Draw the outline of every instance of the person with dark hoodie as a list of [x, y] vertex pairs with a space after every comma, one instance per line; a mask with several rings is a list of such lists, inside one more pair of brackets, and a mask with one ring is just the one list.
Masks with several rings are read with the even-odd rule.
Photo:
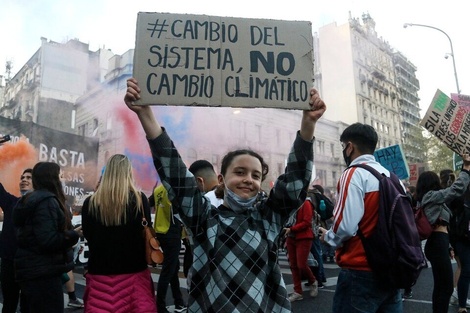
[[[1, 287], [3, 298], [3, 304], [2, 313], [13, 313], [17, 312], [18, 302], [20, 302], [20, 308], [23, 313], [22, 309], [26, 304], [21, 296], [20, 300], [20, 289], [18, 284], [15, 280], [14, 259], [17, 249], [16, 230], [13, 224], [12, 215], [13, 209], [20, 198], [15, 195], [8, 192], [1, 182], [0, 185], [0, 207], [2, 208], [4, 216], [2, 230], [0, 234], [0, 256], [1, 260], [0, 275]], [[21, 196], [32, 190], [32, 169], [27, 167], [23, 172], [20, 178], [19, 188]]]
[[19, 283], [22, 295], [28, 305], [22, 312], [49, 313], [64, 312], [64, 304], [62, 275], [73, 269], [73, 252], [71, 247], [77, 243], [79, 236], [72, 228], [70, 216], [66, 210], [64, 194], [59, 176], [60, 168], [58, 164], [50, 162], [39, 162], [33, 168], [32, 175], [33, 191], [22, 197], [13, 211], [13, 222], [17, 230], [18, 249], [14, 260], [16, 271], [16, 278]]

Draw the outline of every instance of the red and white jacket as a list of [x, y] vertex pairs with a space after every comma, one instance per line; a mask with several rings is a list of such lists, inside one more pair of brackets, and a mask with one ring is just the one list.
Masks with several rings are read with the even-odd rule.
[[[342, 268], [371, 271], [367, 261], [365, 252], [359, 236], [356, 234], [359, 226], [365, 237], [369, 235], [376, 225], [378, 217], [377, 213], [379, 204], [379, 182], [370, 172], [361, 168], [353, 167], [345, 170], [342, 174], [338, 183], [337, 188], [338, 193], [337, 200], [334, 210], [334, 222], [331, 228], [326, 232], [325, 241], [330, 245], [336, 249], [336, 262]], [[366, 163], [387, 176], [391, 173], [377, 162], [372, 154], [366, 154], [355, 159], [351, 164]]]

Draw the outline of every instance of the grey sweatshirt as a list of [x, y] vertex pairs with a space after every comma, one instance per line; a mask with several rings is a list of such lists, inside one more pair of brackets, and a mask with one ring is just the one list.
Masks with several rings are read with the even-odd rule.
[[439, 218], [444, 222], [449, 223], [450, 219], [452, 215], [451, 211], [445, 204], [463, 195], [467, 188], [470, 182], [470, 174], [468, 171], [462, 170], [459, 174], [458, 178], [452, 185], [447, 188], [435, 191], [436, 190], [431, 190], [424, 195], [422, 201], [417, 205], [424, 207], [424, 211], [426, 216], [431, 224], [434, 225]]

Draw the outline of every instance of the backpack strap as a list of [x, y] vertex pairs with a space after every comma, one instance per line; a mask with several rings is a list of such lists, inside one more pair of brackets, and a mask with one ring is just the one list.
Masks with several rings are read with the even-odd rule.
[[379, 181], [384, 177], [383, 174], [383, 173], [378, 172], [376, 169], [366, 164], [360, 163], [356, 164], [354, 164], [349, 166], [348, 168], [355, 167], [359, 167], [367, 170], [375, 176]]
[[[387, 177], [384, 173], [381, 173], [377, 170], [371, 166], [366, 164], [360, 163], [356, 164], [354, 164], [349, 166], [348, 168], [355, 167], [359, 167], [367, 170], [376, 177], [379, 181], [382, 179]], [[390, 176], [389, 178], [392, 180], [396, 187], [403, 189], [403, 188], [399, 180], [397, 175], [390, 171]]]
[[[355, 167], [359, 167], [364, 169], [368, 171], [376, 177], [379, 181], [380, 182], [385, 176], [374, 168], [366, 164], [360, 163], [355, 164], [351, 165], [347, 168]], [[360, 238], [363, 243], [365, 239], [365, 237], [360, 228], [358, 224], [358, 228], [357, 233]], [[392, 180], [394, 179], [391, 176]]]

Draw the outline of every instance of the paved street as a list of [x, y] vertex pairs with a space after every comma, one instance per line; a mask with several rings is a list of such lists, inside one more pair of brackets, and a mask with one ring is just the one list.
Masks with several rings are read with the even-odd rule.
[[[315, 298], [310, 298], [307, 288], [304, 294], [304, 300], [293, 302], [293, 312], [298, 313], [330, 313], [337, 277], [339, 270], [338, 266], [333, 263], [326, 263], [325, 267], [327, 279], [326, 287], [319, 290], [319, 295]], [[426, 268], [422, 273], [419, 280], [413, 289], [413, 298], [404, 301], [404, 313], [423, 313], [431, 312], [432, 275], [430, 268]], [[280, 263], [289, 292], [293, 291], [292, 278], [285, 254], [281, 253], [280, 258]], [[83, 267], [78, 267], [75, 272], [76, 282], [76, 291], [79, 298], [83, 297], [85, 282], [83, 275]], [[152, 269], [154, 282], [158, 281], [158, 274], [159, 268]], [[83, 309], [76, 309], [66, 308], [65, 312], [82, 313]], [[180, 284], [184, 290], [186, 286], [186, 281], [181, 274]], [[169, 291], [167, 302], [170, 306], [172, 304], [171, 291]], [[452, 313], [457, 312], [457, 307], [451, 306], [448, 312]], [[169, 311], [172, 312], [173, 307], [169, 306]], [[182, 295], [187, 296], [186, 289]], [[66, 300], [68, 298], [64, 295]]]

